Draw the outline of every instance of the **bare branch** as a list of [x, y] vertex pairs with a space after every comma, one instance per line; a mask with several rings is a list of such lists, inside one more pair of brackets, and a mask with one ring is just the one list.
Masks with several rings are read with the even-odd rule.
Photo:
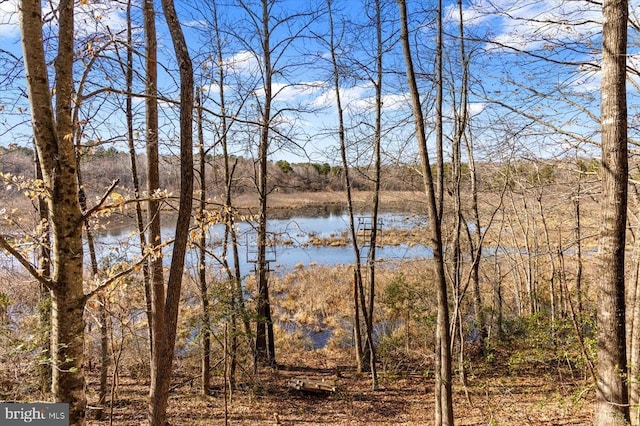
[[102, 197], [96, 205], [84, 213], [84, 217], [85, 219], [89, 217], [94, 213], [102, 208], [103, 205], [106, 201], [109, 196], [113, 191], [119, 183], [119, 179], [115, 179], [110, 186], [105, 192]]
[[113, 283], [119, 279], [130, 274], [143, 264], [151, 254], [153, 252], [149, 251], [136, 262], [128, 268], [120, 272], [113, 276], [108, 278], [84, 296], [83, 301], [85, 303], [94, 296]]
[[44, 285], [47, 289], [52, 290], [54, 289], [55, 285], [51, 280], [46, 278], [40, 273], [38, 271], [31, 262], [30, 262], [17, 250], [6, 240], [4, 236], [0, 235], [0, 247], [10, 253], [37, 281]]

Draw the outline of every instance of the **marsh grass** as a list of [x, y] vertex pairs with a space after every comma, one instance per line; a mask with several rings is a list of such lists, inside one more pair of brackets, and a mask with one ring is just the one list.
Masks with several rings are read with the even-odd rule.
[[[353, 297], [353, 266], [348, 265], [330, 266], [314, 266], [300, 267], [283, 276], [272, 276], [270, 283], [272, 294], [272, 310], [276, 312], [277, 326], [290, 330], [295, 330], [295, 335], [304, 340], [317, 333], [324, 332], [330, 336], [324, 346], [330, 349], [353, 349], [354, 302]], [[382, 344], [396, 342], [403, 348], [415, 344], [421, 348], [432, 344], [431, 337], [424, 337], [429, 331], [435, 312], [431, 274], [428, 259], [393, 263], [387, 262], [376, 269], [376, 305], [374, 317], [376, 339]], [[288, 351], [287, 345], [309, 347], [308, 343], [295, 344], [295, 337], [283, 333], [287, 338], [280, 342], [281, 350]]]

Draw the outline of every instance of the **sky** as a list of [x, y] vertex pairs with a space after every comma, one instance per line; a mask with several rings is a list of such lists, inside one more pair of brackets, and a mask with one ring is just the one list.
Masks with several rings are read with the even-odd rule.
[[[575, 151], [594, 154], [594, 145], [583, 140], [597, 140], [600, 76], [597, 68], [602, 21], [600, 9], [590, 1], [574, 0], [472, 0], [463, 2], [463, 19], [470, 58], [471, 89], [469, 109], [472, 117], [471, 124], [478, 147], [485, 148], [485, 155], [555, 156]], [[327, 35], [328, 23], [325, 14], [305, 24], [310, 18], [284, 20], [273, 32], [274, 61], [277, 71], [273, 80], [275, 117], [281, 137], [273, 142], [271, 158], [299, 162], [337, 162], [335, 133], [337, 113], [327, 45], [311, 35]], [[338, 50], [340, 63], [344, 66], [340, 91], [347, 123], [351, 155], [363, 163], [369, 162], [375, 87], [370, 69], [375, 37], [363, 1], [335, 1], [334, 21], [343, 41]], [[246, 121], [256, 120], [264, 103], [264, 87], [261, 70], [262, 57], [251, 16], [239, 7], [239, 1], [223, 0], [218, 2], [219, 23], [223, 33], [223, 68], [226, 76], [225, 94], [229, 114]], [[395, 2], [383, 0], [385, 51], [384, 58], [383, 107], [386, 161], [409, 161], [415, 156], [403, 58], [398, 42], [397, 8]], [[214, 41], [211, 2], [176, 1], [196, 70], [196, 82], [205, 95], [204, 106], [211, 112], [219, 112], [218, 62], [212, 56]], [[110, 0], [81, 0], [77, 5], [78, 73], [88, 62], [87, 52], [103, 44], [107, 28], [116, 39], [127, 23], [122, 5]], [[426, 116], [431, 129], [433, 121], [434, 14], [432, 1], [409, 1], [410, 23]], [[0, 145], [29, 145], [28, 105], [24, 96], [24, 76], [19, 65], [6, 74], [0, 85]], [[84, 144], [109, 141], [120, 149], [124, 147], [122, 99], [112, 95], [83, 104], [82, 115], [86, 123]], [[448, 134], [452, 133], [451, 121], [459, 95], [460, 77], [457, 2], [444, 1], [446, 68], [445, 111]], [[17, 0], [0, 1], [0, 64], [5, 67], [21, 55]], [[176, 99], [178, 88], [171, 42], [159, 12], [160, 89], [163, 96]], [[107, 58], [91, 68], [86, 91], [108, 84], [122, 89], [118, 66], [113, 63], [116, 51], [109, 46], [103, 52]], [[229, 134], [233, 137], [235, 153], [245, 156], [255, 154], [256, 136], [255, 127], [235, 123]], [[172, 103], [160, 102], [166, 152], [175, 151], [177, 112]], [[284, 0], [273, 8], [274, 16], [290, 16], [296, 11], [320, 11], [325, 1]], [[630, 135], [634, 139], [639, 113], [635, 78], [629, 80]], [[138, 146], [142, 147], [143, 100], [135, 99]], [[630, 28], [628, 64], [637, 65], [637, 33]], [[215, 140], [220, 121], [209, 113], [206, 124], [207, 140]], [[630, 14], [634, 20], [640, 10], [640, 0], [630, 1]], [[134, 20], [140, 21], [139, 0], [134, 0]], [[143, 72], [142, 58], [136, 58], [137, 72]], [[137, 78], [136, 90], [142, 92], [142, 77]], [[300, 36], [289, 42], [287, 36], [294, 31]], [[134, 36], [141, 41], [142, 33], [138, 26]], [[51, 9], [44, 9], [45, 17], [51, 17]]]

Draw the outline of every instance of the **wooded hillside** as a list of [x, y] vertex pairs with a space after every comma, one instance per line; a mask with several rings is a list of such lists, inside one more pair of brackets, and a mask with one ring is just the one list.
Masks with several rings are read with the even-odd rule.
[[404, 0], [259, 0], [175, 2], [171, 0], [131, 2], [8, 0], [0, 8], [0, 199], [0, 401], [68, 403], [69, 424], [403, 424], [640, 424], [640, 272], [639, 239], [640, 173], [637, 99], [639, 7], [627, 0], [504, 2], [408, 2]]

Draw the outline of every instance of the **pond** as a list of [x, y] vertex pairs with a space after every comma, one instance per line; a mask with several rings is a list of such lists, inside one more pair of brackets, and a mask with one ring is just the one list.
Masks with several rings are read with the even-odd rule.
[[[269, 248], [268, 257], [273, 261], [270, 265], [271, 269], [277, 272], [285, 273], [296, 267], [312, 265], [337, 265], [354, 263], [355, 255], [351, 245], [309, 245], [310, 238], [337, 238], [349, 230], [349, 219], [347, 213], [337, 212], [330, 212], [323, 215], [309, 216], [293, 216], [268, 220], [267, 228], [273, 243]], [[111, 229], [95, 236], [96, 246], [102, 263], [123, 261], [139, 254], [138, 239], [131, 224]], [[241, 273], [245, 275], [253, 271], [257, 248], [255, 224], [245, 221], [237, 224]], [[399, 260], [432, 257], [431, 248], [421, 245], [404, 244], [377, 247], [376, 256], [379, 260]], [[393, 213], [384, 213], [379, 216], [380, 229], [411, 229], [417, 227], [424, 227], [427, 217], [413, 214]], [[224, 225], [219, 224], [211, 227], [209, 231], [209, 250], [217, 256], [222, 256], [222, 246], [221, 242], [224, 237]], [[188, 267], [192, 267], [198, 263], [197, 250], [192, 250], [187, 254], [186, 263]], [[162, 240], [172, 238], [174, 230], [171, 223], [162, 228]], [[213, 259], [209, 266], [221, 269], [221, 265]], [[170, 259], [170, 249], [164, 253], [167, 266]], [[366, 258], [369, 251], [365, 248], [361, 250], [361, 257]], [[228, 255], [229, 264], [234, 264], [231, 251]], [[360, 221], [364, 223], [368, 221], [367, 217], [359, 216]]]

